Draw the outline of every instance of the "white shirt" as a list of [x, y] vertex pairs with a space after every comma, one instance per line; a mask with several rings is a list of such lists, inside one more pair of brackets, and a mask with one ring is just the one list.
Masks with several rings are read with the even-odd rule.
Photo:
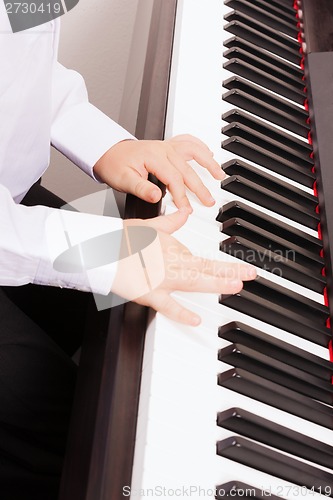
[[59, 248], [65, 249], [64, 230], [72, 242], [84, 241], [90, 237], [122, 228], [122, 220], [114, 218], [55, 210], [45, 207], [25, 207], [18, 204], [35, 181], [39, 179], [49, 165], [50, 143], [93, 178], [93, 165], [113, 144], [133, 136], [88, 102], [87, 92], [82, 78], [79, 74], [60, 65], [57, 60], [60, 20], [55, 20], [32, 29], [12, 34], [4, 3], [0, 1], [0, 285], [21, 285], [29, 282], [74, 288], [107, 294], [110, 290], [115, 269], [113, 265], [83, 273], [66, 274], [54, 271], [52, 263], [55, 256], [51, 256], [47, 237], [51, 229], [53, 241], [64, 242]]

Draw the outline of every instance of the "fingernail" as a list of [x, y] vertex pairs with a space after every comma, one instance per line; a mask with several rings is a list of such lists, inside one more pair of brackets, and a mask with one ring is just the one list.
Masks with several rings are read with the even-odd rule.
[[156, 202], [160, 200], [160, 192], [159, 190], [155, 190], [150, 193], [150, 197], [152, 202]]
[[255, 278], [257, 276], [257, 272], [255, 268], [251, 267], [253, 268], [249, 268], [247, 272], [248, 277]]

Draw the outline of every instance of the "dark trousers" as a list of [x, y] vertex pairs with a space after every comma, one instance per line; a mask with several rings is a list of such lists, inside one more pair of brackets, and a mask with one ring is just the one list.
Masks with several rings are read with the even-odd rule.
[[[0, 500], [57, 500], [59, 485], [76, 380], [77, 365], [72, 361], [71, 357], [80, 345], [83, 332], [88, 301], [92, 300], [90, 294], [63, 289], [40, 286], [29, 285], [21, 287], [0, 287]], [[23, 202], [28, 205], [41, 204], [59, 207], [64, 203], [39, 186], [34, 186]]]

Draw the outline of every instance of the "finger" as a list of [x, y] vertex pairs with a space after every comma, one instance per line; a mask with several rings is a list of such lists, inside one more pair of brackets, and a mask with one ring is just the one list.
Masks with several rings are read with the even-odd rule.
[[202, 203], [206, 206], [212, 206], [216, 203], [210, 192], [207, 188], [203, 183], [200, 178], [190, 165], [185, 161], [178, 155], [170, 152], [168, 156], [169, 160], [182, 175], [185, 183], [189, 190], [195, 194]]
[[177, 322], [188, 325], [193, 326], [197, 326], [201, 323], [201, 319], [199, 315], [190, 310], [183, 307], [166, 292], [161, 291], [150, 294], [149, 301], [149, 305], [154, 309], [170, 319]]
[[146, 166], [147, 170], [155, 175], [160, 181], [164, 183], [170, 192], [173, 198], [175, 205], [179, 208], [188, 208], [191, 212], [192, 210], [190, 203], [186, 195], [186, 190], [183, 178], [181, 174], [167, 158], [163, 159], [159, 158], [151, 158]]
[[230, 279], [222, 277], [214, 276], [210, 274], [206, 274], [194, 269], [178, 269], [172, 268], [172, 277], [170, 280], [170, 273], [167, 279], [167, 286], [171, 291], [178, 290], [188, 292], [213, 293], [216, 294], [235, 294], [241, 291], [243, 284], [242, 280], [238, 278], [232, 278]]
[[162, 198], [162, 193], [158, 186], [157, 186], [148, 180], [143, 178], [136, 170], [132, 169], [127, 172], [126, 176], [123, 180], [123, 182], [126, 186], [126, 192], [130, 193], [145, 201], [152, 203], [156, 203]]
[[144, 223], [152, 227], [158, 231], [164, 232], [170, 234], [176, 231], [182, 227], [188, 219], [189, 213], [188, 209], [183, 208], [169, 215], [164, 215], [151, 219], [146, 220]]
[[169, 142], [191, 142], [196, 144], [205, 149], [212, 154], [213, 154], [210, 150], [207, 144], [205, 144], [202, 140], [197, 137], [190, 134], [179, 134], [169, 139]]
[[203, 148], [196, 146], [193, 150], [193, 159], [199, 164], [208, 170], [213, 177], [218, 180], [223, 180], [226, 176], [225, 172], [223, 171], [221, 167], [218, 163], [212, 156], [207, 154], [207, 153]]
[[215, 179], [220, 180], [224, 179], [226, 175], [219, 164], [214, 160], [213, 156], [214, 156], [213, 152], [209, 149], [207, 145], [199, 139], [193, 136], [189, 135], [180, 135], [170, 139], [171, 144], [173, 142], [179, 143], [183, 142], [183, 144], [177, 144], [177, 151], [180, 145], [181, 148], [186, 155], [186, 159], [189, 160], [193, 159], [202, 166], [208, 170]]
[[181, 258], [181, 262], [183, 267], [209, 275], [231, 280], [235, 279], [245, 281], [256, 279], [257, 273], [256, 268], [252, 265], [244, 263], [237, 263], [213, 260], [199, 257], [190, 254], [186, 256], [182, 255]]

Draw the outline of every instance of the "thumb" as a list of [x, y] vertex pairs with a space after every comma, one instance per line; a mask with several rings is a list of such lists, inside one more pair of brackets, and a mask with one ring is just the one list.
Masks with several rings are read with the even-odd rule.
[[143, 178], [139, 175], [133, 171], [131, 175], [127, 179], [126, 191], [136, 196], [145, 201], [152, 203], [157, 203], [161, 199], [162, 193], [158, 186], [157, 186], [148, 180]]
[[187, 220], [190, 212], [186, 208], [182, 208], [177, 211], [173, 213], [168, 215], [164, 215], [151, 219], [144, 221], [152, 227], [158, 231], [164, 232], [170, 234], [174, 232], [184, 225]]

